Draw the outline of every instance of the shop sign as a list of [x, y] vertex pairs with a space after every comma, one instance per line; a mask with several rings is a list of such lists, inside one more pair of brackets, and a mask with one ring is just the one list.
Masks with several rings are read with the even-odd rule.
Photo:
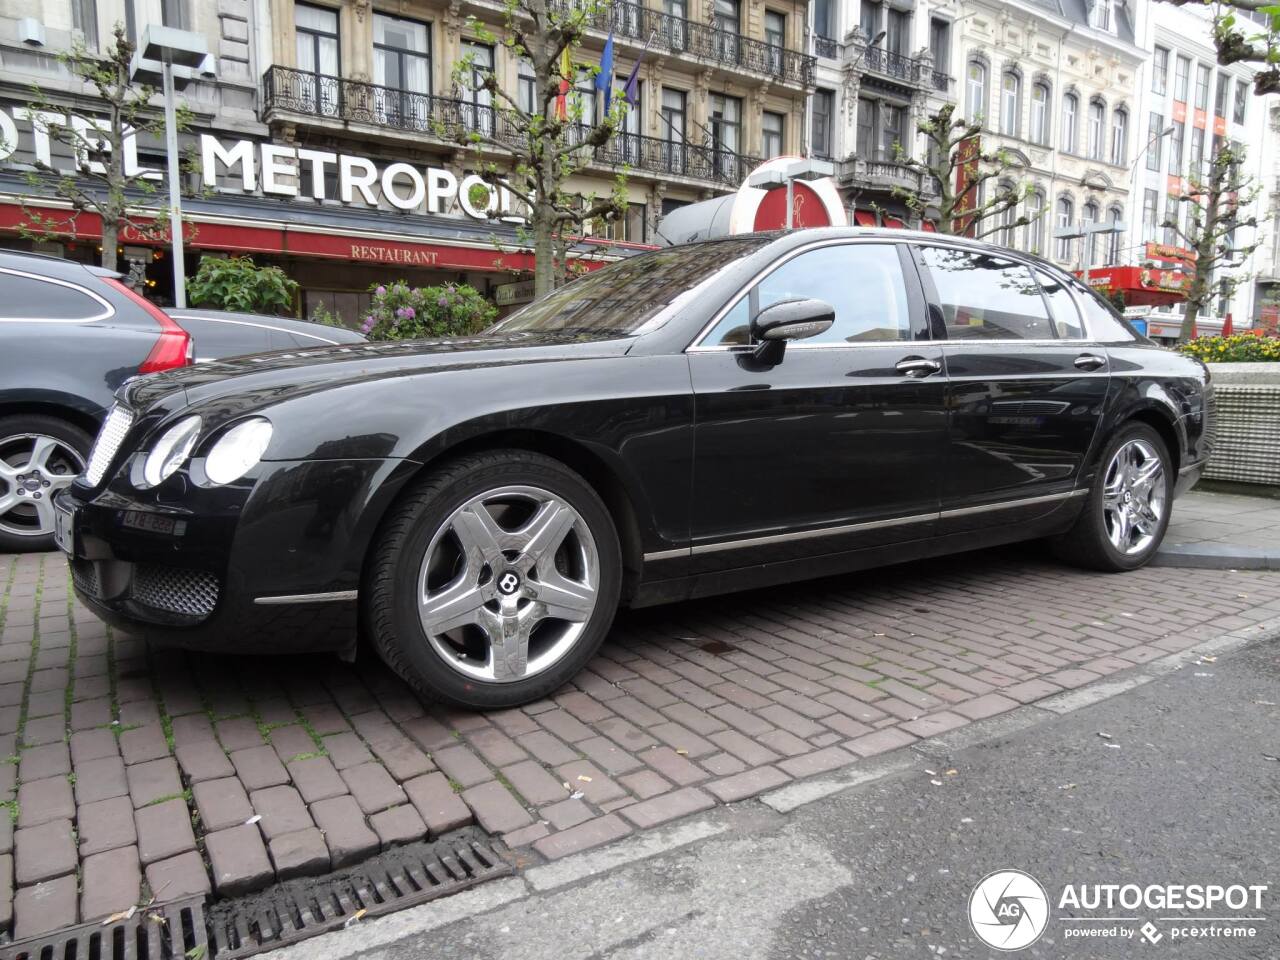
[[[400, 211], [519, 223], [524, 221], [520, 202], [504, 187], [495, 187], [473, 173], [459, 177], [448, 169], [400, 162], [379, 162], [363, 156], [248, 139], [224, 140], [208, 132], [197, 135], [204, 187], [223, 191], [318, 200], [335, 200], [343, 204], [378, 208], [380, 199]], [[55, 143], [50, 138], [47, 125], [67, 120], [62, 114], [31, 111], [27, 106], [0, 106], [0, 163], [11, 157], [21, 145], [18, 122], [23, 123], [28, 149], [40, 163], [53, 168]], [[139, 165], [135, 135], [124, 140], [124, 167], [126, 174], [160, 180], [163, 172]], [[103, 174], [103, 162], [82, 155], [75, 166]], [[93, 126], [82, 118], [71, 118], [81, 134], [91, 134]], [[74, 175], [74, 168], [58, 171]]]
[[499, 285], [494, 288], [495, 303], [500, 307], [510, 306], [529, 302], [534, 299], [535, 285], [533, 280], [524, 280]]
[[1152, 242], [1145, 242], [1145, 259], [1164, 262], [1193, 264], [1197, 258], [1195, 251], [1190, 249], [1167, 244]]

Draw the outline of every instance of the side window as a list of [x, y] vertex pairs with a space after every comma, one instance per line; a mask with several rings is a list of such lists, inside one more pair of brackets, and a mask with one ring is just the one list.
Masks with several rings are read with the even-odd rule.
[[794, 257], [769, 274], [737, 302], [705, 339], [705, 345], [741, 345], [750, 343], [750, 319], [761, 310], [774, 303], [793, 298], [814, 298], [824, 300], [835, 308], [835, 322], [827, 332], [804, 342], [809, 343], [852, 343], [909, 340], [912, 336], [909, 302], [897, 247], [891, 244], [844, 244], [818, 248]]
[[921, 253], [937, 292], [949, 339], [1041, 339], [1054, 337], [1044, 299], [1030, 269], [1024, 266], [984, 252], [940, 247], [922, 247]]
[[74, 287], [0, 270], [0, 290], [4, 291], [0, 299], [0, 320], [40, 320], [85, 321], [101, 318], [107, 310], [102, 303], [80, 290]]
[[1095, 292], [1081, 284], [1072, 284], [1078, 295], [1078, 300], [1093, 340], [1110, 343], [1135, 341], [1137, 336], [1127, 322], [1117, 316], [1112, 307]]
[[1040, 271], [1035, 272], [1049, 306], [1054, 326], [1058, 337], [1064, 339], [1083, 339], [1085, 335], [1078, 308], [1074, 298], [1065, 282]]

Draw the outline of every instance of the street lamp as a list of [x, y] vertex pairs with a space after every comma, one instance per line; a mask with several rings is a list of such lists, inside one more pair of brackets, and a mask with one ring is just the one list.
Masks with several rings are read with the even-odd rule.
[[179, 182], [179, 166], [174, 89], [174, 67], [179, 67], [186, 71], [200, 67], [209, 55], [205, 38], [194, 32], [150, 24], [146, 28], [131, 65], [132, 79], [153, 84], [157, 76], [156, 65], [160, 64], [159, 77], [163, 85], [174, 289], [174, 305], [179, 308], [186, 308], [184, 261]]
[[1172, 124], [1151, 137], [1142, 149], [1138, 153], [1129, 168], [1130, 175], [1134, 172], [1139, 161], [1156, 142], [1175, 132], [1176, 126]]
[[787, 208], [786, 229], [791, 230], [794, 225], [794, 185], [796, 181], [815, 181], [834, 175], [834, 165], [829, 161], [812, 158], [806, 158], [794, 162], [783, 168], [776, 168], [759, 171], [751, 175], [747, 182], [749, 186], [760, 189], [769, 190], [779, 187], [786, 187], [786, 204]]
[[1057, 239], [1065, 239], [1086, 238], [1082, 258], [1082, 280], [1088, 287], [1092, 255], [1092, 244], [1088, 239], [1095, 235], [1123, 233], [1127, 228], [1126, 224], [1114, 221], [1110, 222], [1082, 222], [1076, 227], [1061, 227], [1055, 230], [1053, 236]]

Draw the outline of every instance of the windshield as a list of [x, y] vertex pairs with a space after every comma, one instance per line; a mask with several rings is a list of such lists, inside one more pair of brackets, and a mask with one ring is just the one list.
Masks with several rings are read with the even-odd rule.
[[631, 257], [587, 274], [531, 303], [494, 326], [491, 332], [558, 331], [582, 331], [623, 335], [633, 333], [682, 293], [692, 288], [726, 265], [763, 247], [774, 238], [754, 236], [681, 245]]

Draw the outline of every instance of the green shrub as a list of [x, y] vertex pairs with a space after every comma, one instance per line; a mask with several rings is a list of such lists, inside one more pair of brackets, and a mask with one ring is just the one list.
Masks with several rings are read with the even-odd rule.
[[475, 334], [490, 325], [497, 315], [497, 308], [472, 287], [463, 283], [414, 288], [401, 279], [390, 284], [371, 287], [373, 301], [359, 329], [372, 340], [399, 340]]
[[192, 305], [225, 310], [255, 313], [291, 313], [299, 285], [276, 266], [257, 267], [249, 256], [224, 258], [203, 257], [195, 277], [189, 281], [187, 289]]

